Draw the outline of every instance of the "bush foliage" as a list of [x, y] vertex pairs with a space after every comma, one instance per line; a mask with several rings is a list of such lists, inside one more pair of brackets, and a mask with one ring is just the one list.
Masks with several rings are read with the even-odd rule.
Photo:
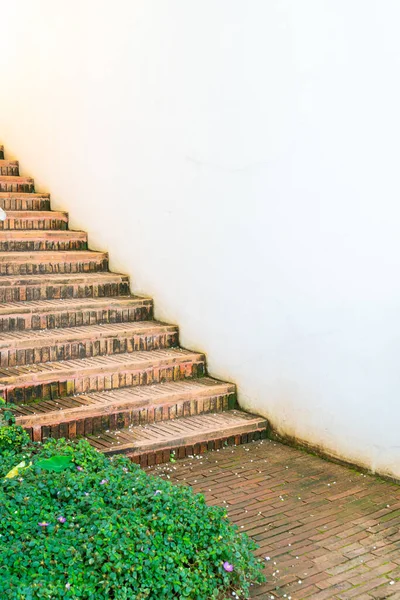
[[5, 403], [4, 399], [0, 397], [0, 453], [7, 449], [14, 449], [18, 450], [20, 449], [29, 442], [29, 437], [25, 430], [21, 427], [15, 425], [15, 418], [10, 409], [10, 406]]
[[[194, 494], [189, 487], [177, 486], [147, 474], [123, 456], [117, 456], [110, 460], [96, 451], [85, 441], [73, 443], [62, 440], [51, 440], [44, 444], [32, 444], [21, 449], [2, 449], [0, 459], [0, 596], [1, 600], [65, 599], [106, 600], [179, 599], [202, 600], [248, 597], [250, 583], [263, 580], [262, 567], [252, 554], [255, 544], [230, 524], [223, 509], [207, 506], [202, 496]], [[16, 476], [5, 478], [9, 471], [22, 463]]]

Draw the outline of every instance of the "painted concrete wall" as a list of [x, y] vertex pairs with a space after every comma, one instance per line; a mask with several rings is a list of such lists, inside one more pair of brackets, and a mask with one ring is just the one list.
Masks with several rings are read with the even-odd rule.
[[53, 192], [53, 206], [70, 210], [73, 227], [89, 230], [91, 247], [110, 251], [112, 268], [131, 274], [134, 291], [154, 295], [158, 318], [180, 323], [183, 345], [208, 352], [211, 374], [237, 382], [242, 406], [266, 415], [280, 431], [323, 447], [328, 452], [400, 478], [400, 287], [398, 281], [400, 254], [400, 40], [398, 33], [400, 6], [396, 0], [191, 0], [15, 0], [1, 3], [0, 70], [0, 141], [21, 161], [23, 174], [36, 176], [38, 190]]

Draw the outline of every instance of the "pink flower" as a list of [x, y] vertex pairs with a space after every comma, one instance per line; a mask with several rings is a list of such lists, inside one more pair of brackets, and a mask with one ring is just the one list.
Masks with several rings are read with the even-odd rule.
[[154, 494], [155, 495], [161, 494], [163, 492], [160, 490], [156, 490]]
[[83, 471], [83, 467], [79, 466], [78, 466], [75, 468], [79, 471]]
[[46, 527], [50, 525], [49, 523], [45, 522], [40, 522], [37, 524], [41, 527]]
[[108, 480], [106, 479], [104, 479], [100, 481], [100, 485], [103, 485], [108, 483]]
[[64, 523], [66, 522], [66, 518], [62, 516], [58, 517], [57, 519], [60, 523]]
[[223, 568], [228, 572], [232, 572], [234, 569], [233, 565], [226, 561], [226, 562], [223, 563]]

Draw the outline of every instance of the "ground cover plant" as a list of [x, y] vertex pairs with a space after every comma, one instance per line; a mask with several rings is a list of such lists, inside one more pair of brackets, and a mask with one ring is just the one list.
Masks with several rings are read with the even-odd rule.
[[117, 456], [111, 460], [96, 451], [84, 440], [74, 443], [63, 440], [50, 440], [44, 444], [28, 444], [19, 430], [13, 443], [0, 444], [0, 598], [4, 600], [65, 599], [106, 600], [179, 599], [202, 600], [248, 597], [251, 582], [262, 582], [262, 565], [252, 556], [255, 544], [230, 524], [223, 509], [207, 506], [202, 495], [195, 495], [189, 487], [177, 486], [147, 474], [125, 457]]

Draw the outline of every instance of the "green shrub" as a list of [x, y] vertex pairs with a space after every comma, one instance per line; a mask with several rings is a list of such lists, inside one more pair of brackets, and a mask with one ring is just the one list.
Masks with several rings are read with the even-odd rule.
[[12, 412], [9, 410], [10, 406], [5, 403], [4, 399], [0, 397], [0, 454], [5, 450], [16, 449], [14, 450], [19, 450], [29, 442], [29, 436], [23, 428], [19, 426], [15, 426], [15, 418]]
[[[195, 495], [189, 487], [177, 486], [147, 474], [123, 456], [117, 456], [110, 460], [83, 441], [74, 444], [63, 440], [51, 440], [44, 445], [32, 444], [22, 452], [12, 450], [2, 452], [0, 468], [0, 596], [1, 600], [66, 599], [105, 600], [180, 599], [203, 600], [247, 597], [250, 583], [263, 581], [262, 567], [252, 554], [255, 544], [230, 524], [223, 509], [207, 506], [202, 495]], [[15, 477], [4, 479], [11, 469], [23, 461], [26, 466]]]

